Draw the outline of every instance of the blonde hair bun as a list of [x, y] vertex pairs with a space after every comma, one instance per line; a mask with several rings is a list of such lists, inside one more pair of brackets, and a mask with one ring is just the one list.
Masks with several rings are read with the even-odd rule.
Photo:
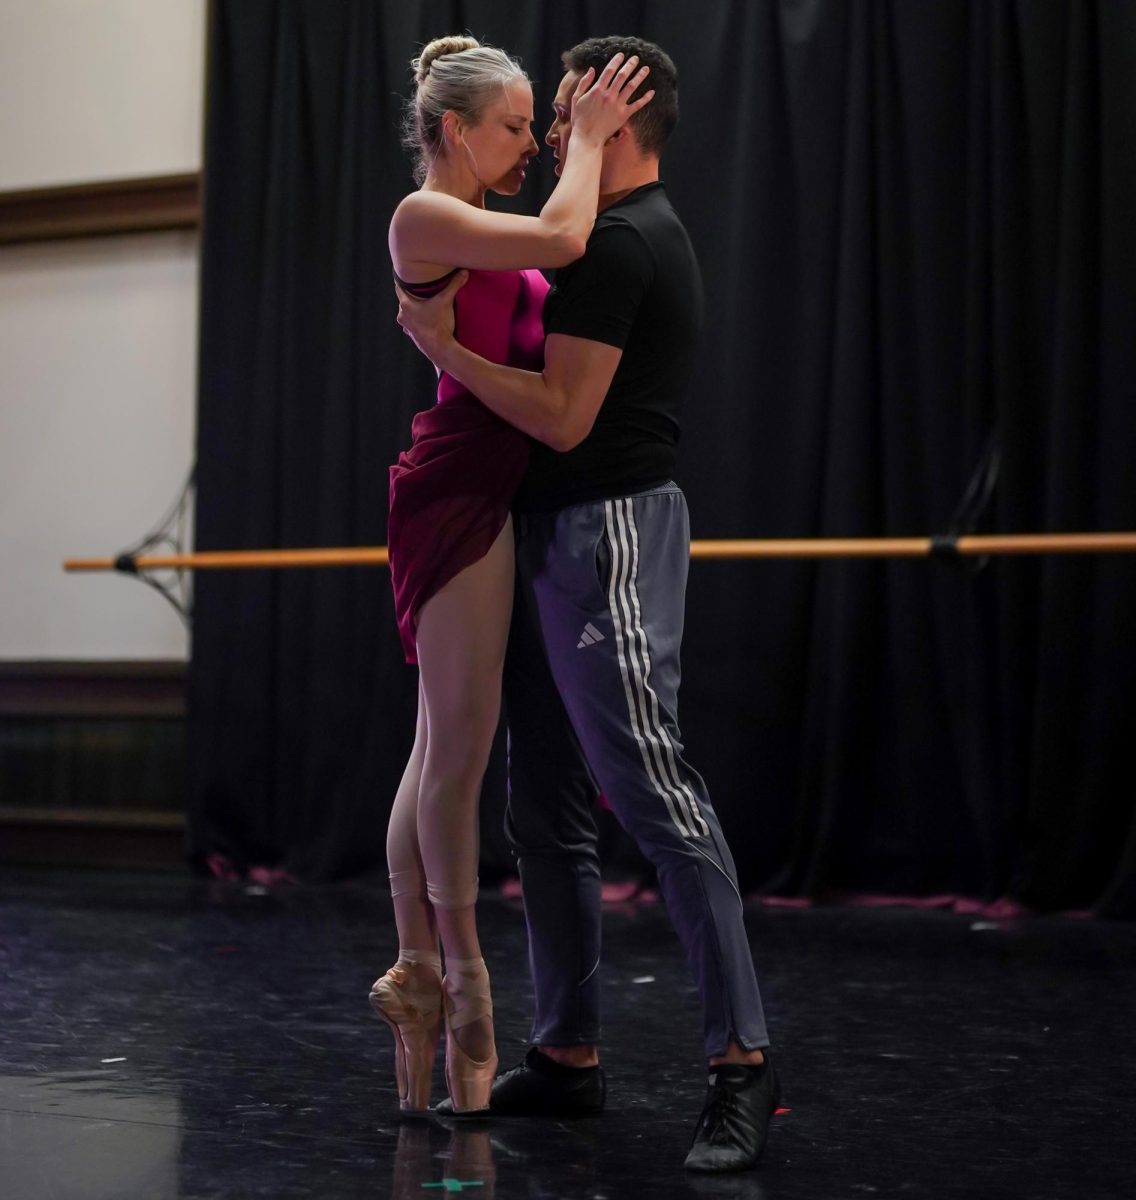
[[414, 177], [420, 184], [426, 179], [429, 167], [443, 150], [443, 121], [446, 113], [452, 111], [468, 126], [477, 126], [488, 105], [501, 96], [504, 87], [516, 80], [528, 81], [520, 63], [498, 48], [482, 44], [472, 37], [458, 35], [439, 38], [428, 43], [413, 62], [417, 83], [405, 109], [402, 140], [415, 156]]
[[460, 35], [453, 35], [435, 39], [427, 44], [412, 64], [414, 68], [416, 81], [420, 86], [427, 78], [431, 66], [437, 59], [447, 55], [480, 48], [480, 43], [472, 37]]

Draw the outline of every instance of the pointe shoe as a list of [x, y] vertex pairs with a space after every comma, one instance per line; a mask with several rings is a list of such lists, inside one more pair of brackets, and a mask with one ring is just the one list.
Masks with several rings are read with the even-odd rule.
[[442, 998], [441, 978], [427, 965], [398, 962], [373, 984], [368, 1000], [376, 1013], [390, 1028], [394, 1037], [396, 1076], [401, 1110], [408, 1113], [425, 1112], [429, 1106], [431, 1077], [440, 1033]]
[[488, 1058], [480, 1061], [472, 1058], [462, 1049], [455, 1036], [456, 1031], [481, 1018], [493, 1019], [489, 977], [483, 962], [458, 968], [452, 959], [447, 964], [447, 974], [443, 982], [444, 1009], [446, 1032], [446, 1081], [455, 1116], [470, 1115], [489, 1112], [490, 1094], [498, 1065], [498, 1058], [494, 1048]]

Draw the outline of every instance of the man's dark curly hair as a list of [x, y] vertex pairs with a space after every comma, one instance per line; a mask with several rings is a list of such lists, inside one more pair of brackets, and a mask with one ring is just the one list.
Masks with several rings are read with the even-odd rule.
[[621, 52], [626, 56], [637, 55], [641, 65], [649, 66], [650, 73], [631, 98], [651, 89], [655, 89], [655, 96], [645, 107], [632, 116], [629, 123], [640, 149], [645, 153], [659, 155], [678, 121], [677, 72], [674, 62], [662, 49], [653, 43], [633, 37], [609, 36], [589, 39], [564, 52], [561, 60], [565, 70], [583, 74], [590, 66], [599, 74], [614, 55]]

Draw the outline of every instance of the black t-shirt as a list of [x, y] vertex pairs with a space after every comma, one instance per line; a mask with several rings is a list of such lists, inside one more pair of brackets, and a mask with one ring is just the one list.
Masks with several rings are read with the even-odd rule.
[[623, 354], [592, 430], [580, 445], [563, 454], [534, 443], [529, 470], [516, 499], [518, 511], [551, 511], [571, 504], [633, 493], [670, 479], [674, 472], [681, 400], [691, 372], [703, 307], [701, 276], [689, 238], [660, 181], [639, 188], [599, 214], [583, 257], [559, 271], [544, 306], [545, 334], [563, 334], [621, 347]]

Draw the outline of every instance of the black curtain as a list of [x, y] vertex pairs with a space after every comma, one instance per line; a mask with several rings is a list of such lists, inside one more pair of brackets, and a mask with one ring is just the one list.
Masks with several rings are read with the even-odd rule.
[[[397, 128], [414, 48], [435, 35], [465, 30], [521, 55], [534, 81], [538, 123], [548, 115], [561, 50], [587, 35], [623, 32], [659, 41], [679, 63], [682, 116], [662, 171], [699, 253], [710, 299], [708, 328], [687, 405], [680, 471], [697, 537], [921, 535], [946, 529], [986, 447], [997, 446], [1001, 471], [978, 532], [1136, 529], [1136, 7], [1127, 0], [710, 0], [706, 5], [575, 0], [546, 5], [375, 0], [213, 0], [210, 25], [202, 297], [197, 534], [199, 548], [382, 544], [389, 464], [407, 441], [411, 414], [432, 401], [432, 372], [396, 330], [385, 235], [392, 208], [412, 184]], [[692, 760], [704, 770], [747, 888], [823, 898], [850, 892], [1008, 896], [1036, 908], [1136, 913], [1136, 768], [1129, 744], [1136, 706], [1136, 559], [1105, 557], [995, 559], [976, 571], [937, 561], [694, 564], [689, 596], [682, 720]], [[278, 866], [301, 879], [339, 878], [381, 864], [386, 814], [411, 742], [416, 678], [401, 661], [385, 571], [199, 574], [191, 683], [191, 832], [195, 859]], [[485, 789], [482, 874], [506, 869], [499, 762]], [[518, 206], [534, 211], [553, 183], [547, 153]], [[627, 846], [613, 839], [611, 860], [629, 862]]]

